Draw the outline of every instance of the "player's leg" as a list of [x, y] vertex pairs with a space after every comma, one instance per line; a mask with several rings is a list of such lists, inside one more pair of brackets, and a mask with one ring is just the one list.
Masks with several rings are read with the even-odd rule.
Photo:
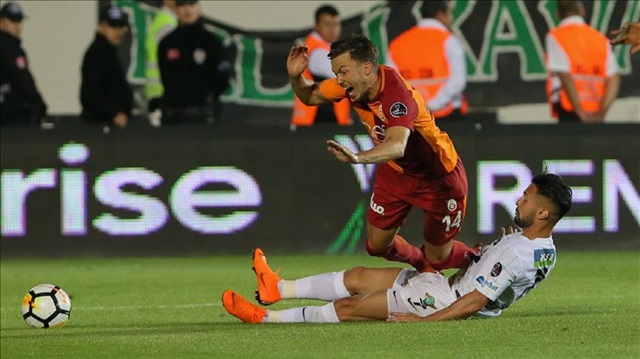
[[446, 188], [440, 188], [436, 191], [430, 191], [441, 194], [446, 192], [447, 198], [430, 198], [428, 191], [419, 205], [424, 210], [424, 226], [423, 235], [425, 242], [423, 249], [426, 261], [432, 267], [437, 270], [452, 268], [460, 268], [466, 266], [471, 256], [477, 254], [476, 250], [459, 241], [453, 240], [460, 231], [464, 220], [468, 193], [467, 180], [462, 162], [459, 161], [456, 167], [438, 186], [446, 186]]
[[355, 267], [345, 271], [324, 273], [310, 276], [294, 280], [282, 280], [278, 285], [279, 290], [282, 299], [316, 299], [330, 301], [348, 297], [359, 294], [372, 292], [378, 290], [391, 288], [394, 284], [402, 268], [377, 268]]
[[270, 305], [282, 299], [290, 299], [294, 298], [305, 299], [316, 299], [329, 301], [350, 296], [359, 293], [383, 289], [391, 288], [401, 268], [373, 268], [357, 267], [344, 271], [324, 273], [293, 280], [285, 280], [271, 270], [266, 261], [266, 257], [260, 248], [255, 248], [253, 258], [253, 266], [258, 282], [258, 290], [256, 294], [257, 301], [264, 305]]
[[387, 295], [385, 290], [339, 299], [321, 306], [309, 306], [278, 310], [267, 310], [251, 303], [237, 293], [227, 289], [222, 296], [223, 306], [228, 313], [247, 323], [300, 323], [304, 322], [317, 323], [335, 323], [345, 321], [378, 320], [385, 320], [388, 316]]
[[386, 165], [380, 165], [376, 177], [367, 217], [367, 231], [366, 250], [370, 255], [382, 257], [389, 260], [407, 263], [415, 267], [423, 265], [423, 254], [420, 249], [410, 244], [403, 238], [397, 234], [398, 229], [402, 226], [411, 208], [411, 204], [399, 198], [394, 192], [394, 188], [401, 187], [406, 179]]
[[366, 249], [369, 255], [381, 257], [391, 261], [395, 261], [409, 264], [419, 270], [424, 270], [424, 255], [421, 249], [407, 242], [402, 236], [395, 234], [399, 228], [394, 228], [385, 230], [376, 227], [370, 223], [367, 223], [367, 236]]
[[322, 306], [310, 306], [293, 308], [282, 310], [267, 310], [251, 303], [238, 294], [232, 291], [225, 291], [222, 298], [224, 307], [229, 313], [243, 321], [251, 323], [294, 323], [299, 322], [332, 323], [351, 321], [385, 320], [390, 312], [413, 313], [420, 316], [425, 316], [442, 309], [453, 303], [456, 299], [449, 286], [447, 279], [440, 274], [428, 273], [419, 274], [414, 270], [403, 269], [398, 272], [392, 288], [363, 293], [350, 297], [342, 298]]

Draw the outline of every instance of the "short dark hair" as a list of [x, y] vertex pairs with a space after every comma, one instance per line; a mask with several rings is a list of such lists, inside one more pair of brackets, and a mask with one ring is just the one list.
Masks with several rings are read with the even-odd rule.
[[332, 43], [328, 56], [331, 60], [345, 53], [350, 53], [351, 58], [361, 63], [370, 62], [374, 65], [374, 67], [378, 65], [378, 51], [374, 44], [368, 38], [363, 35], [350, 35], [350, 36]]
[[423, 0], [420, 10], [421, 16], [424, 18], [434, 18], [438, 13], [442, 12], [446, 13], [448, 9], [449, 1], [445, 0]]
[[538, 194], [550, 200], [556, 208], [552, 215], [555, 222], [559, 221], [570, 210], [572, 202], [572, 190], [564, 181], [560, 176], [550, 173], [543, 173], [536, 176], [532, 179], [532, 183], [536, 185]]
[[339, 12], [338, 11], [334, 6], [330, 5], [326, 5], [320, 6], [315, 12], [315, 23], [317, 23], [320, 21], [320, 17], [325, 14], [327, 14], [336, 17], [334, 16], [339, 16]]
[[560, 18], [564, 18], [569, 16], [579, 14], [579, 12], [581, 1], [579, 0], [557, 0], [557, 8], [558, 14]]

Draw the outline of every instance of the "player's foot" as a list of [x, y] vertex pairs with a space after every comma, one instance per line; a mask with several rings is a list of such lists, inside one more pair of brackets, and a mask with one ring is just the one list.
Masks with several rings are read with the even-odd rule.
[[262, 323], [264, 318], [267, 314], [266, 309], [257, 306], [251, 303], [241, 296], [233, 291], [227, 290], [222, 293], [222, 300], [224, 308], [226, 309], [228, 313], [245, 322], [250, 323]]
[[258, 289], [256, 292], [256, 300], [261, 304], [267, 306], [279, 301], [281, 298], [277, 285], [281, 278], [276, 274], [278, 273], [272, 271], [268, 265], [266, 258], [263, 252], [260, 248], [256, 248], [253, 253], [253, 269], [256, 274], [258, 282]]

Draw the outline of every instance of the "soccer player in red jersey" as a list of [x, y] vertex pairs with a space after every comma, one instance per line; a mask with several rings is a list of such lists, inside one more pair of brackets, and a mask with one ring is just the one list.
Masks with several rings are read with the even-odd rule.
[[[465, 244], [452, 239], [459, 233], [464, 218], [468, 192], [468, 186], [464, 166], [449, 136], [438, 128], [423, 99], [417, 91], [391, 67], [379, 65], [377, 48], [369, 39], [361, 35], [354, 35], [331, 44], [329, 56], [336, 77], [317, 84], [301, 76], [308, 65], [308, 48], [303, 45], [296, 45], [291, 48], [287, 61], [287, 68], [292, 88], [300, 100], [307, 105], [318, 105], [348, 98], [375, 143], [374, 149], [355, 153], [332, 140], [327, 141], [327, 150], [339, 160], [346, 163], [379, 163], [367, 217], [367, 237], [366, 248], [369, 254], [408, 263], [420, 271], [430, 266], [438, 270], [463, 267], [476, 251]], [[424, 211], [424, 246], [420, 249], [410, 244], [397, 234], [413, 205]]]

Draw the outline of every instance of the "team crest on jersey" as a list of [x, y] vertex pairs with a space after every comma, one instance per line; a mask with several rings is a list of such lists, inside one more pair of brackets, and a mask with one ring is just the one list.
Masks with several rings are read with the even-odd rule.
[[450, 211], [455, 211], [457, 208], [457, 201], [454, 199], [449, 199], [447, 202], [447, 209]]
[[194, 61], [197, 65], [201, 65], [205, 62], [207, 55], [204, 49], [201, 48], [197, 48], [193, 53], [193, 57]]
[[500, 275], [502, 270], [502, 265], [500, 262], [496, 262], [498, 263], [495, 263], [490, 273], [492, 277], [496, 277]]
[[424, 309], [428, 307], [430, 307], [434, 309], [438, 309], [435, 305], [435, 298], [428, 293], [425, 293], [424, 298], [418, 298], [417, 300], [413, 300], [411, 297], [407, 299], [408, 303], [415, 309], [417, 309], [416, 307], [418, 306]]
[[389, 112], [394, 117], [399, 117], [403, 115], [406, 115], [408, 112], [407, 108], [405, 104], [401, 102], [395, 102], [395, 103], [391, 105]]

